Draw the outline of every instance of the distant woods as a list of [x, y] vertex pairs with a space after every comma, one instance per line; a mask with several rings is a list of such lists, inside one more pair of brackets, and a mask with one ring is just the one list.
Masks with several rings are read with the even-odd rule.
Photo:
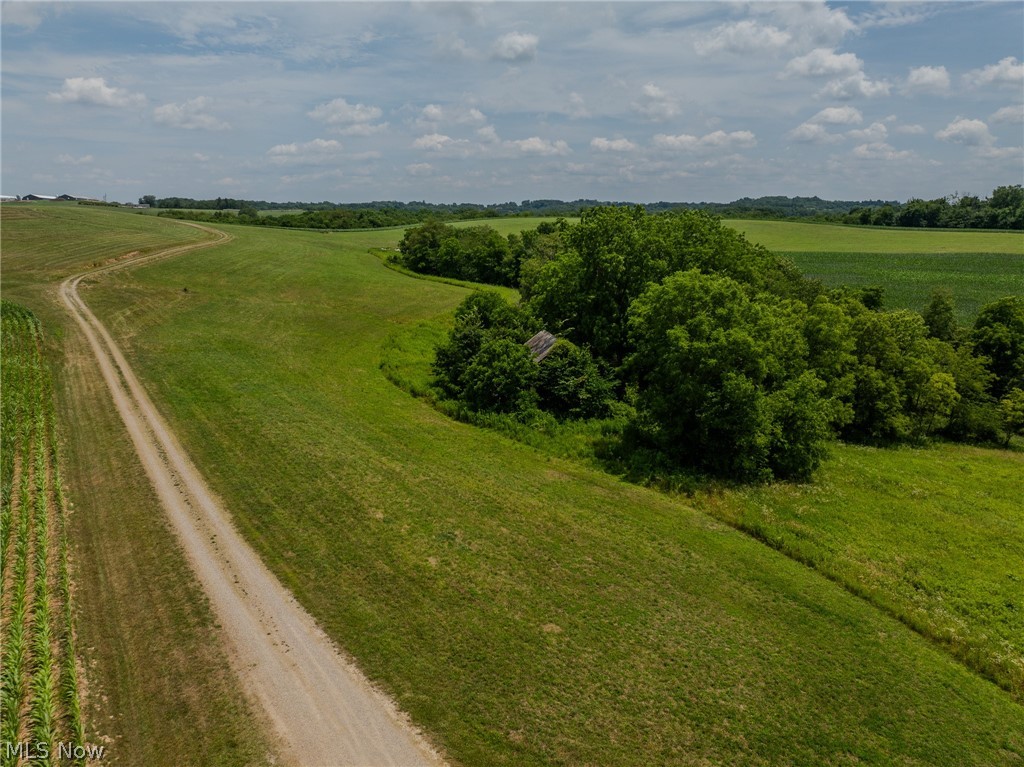
[[[439, 222], [521, 216], [574, 217], [594, 207], [634, 208], [634, 204], [581, 199], [569, 202], [558, 200], [528, 200], [487, 205], [466, 203], [448, 204], [387, 201], [348, 204], [324, 201], [315, 203], [289, 202], [281, 203], [223, 198], [203, 200], [145, 195], [138, 202], [160, 210], [159, 215], [195, 221], [231, 223], [276, 227], [338, 230], [412, 225], [430, 220]], [[729, 203], [695, 202], [656, 202], [641, 206], [648, 214], [687, 210], [701, 210], [728, 218], [797, 220], [878, 226], [951, 228], [1024, 229], [1024, 187], [1015, 185], [998, 187], [985, 199], [971, 195], [956, 195], [930, 200], [912, 199], [904, 203], [879, 200], [855, 201], [831, 201], [818, 198], [773, 196], [740, 199]]]
[[[394, 259], [418, 272], [519, 288], [521, 301], [513, 306], [492, 290], [472, 293], [457, 310], [453, 329], [437, 349], [434, 365], [436, 396], [459, 411], [527, 424], [604, 418], [620, 461], [634, 471], [688, 471], [737, 480], [808, 479], [820, 463], [832, 438], [877, 445], [921, 442], [935, 437], [1002, 444], [1024, 429], [1024, 296], [1008, 297], [983, 307], [972, 328], [957, 325], [952, 294], [938, 290], [924, 312], [884, 309], [881, 290], [830, 289], [801, 275], [793, 264], [758, 246], [704, 211], [683, 211], [652, 215], [640, 208], [608, 207], [585, 211], [577, 225], [562, 221], [506, 237], [485, 226], [459, 228], [433, 222], [408, 230]], [[524, 342], [543, 328], [559, 338], [548, 357], [537, 361]]]

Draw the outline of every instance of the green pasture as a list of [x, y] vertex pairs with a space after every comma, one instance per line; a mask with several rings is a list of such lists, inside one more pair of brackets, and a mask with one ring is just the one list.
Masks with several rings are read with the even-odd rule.
[[944, 288], [953, 291], [959, 322], [970, 325], [982, 306], [1003, 296], [1024, 294], [1024, 233], [958, 230], [895, 229], [771, 221], [724, 220], [726, 224], [741, 230], [748, 238], [792, 260], [804, 274], [829, 286], [849, 285], [855, 287], [883, 286], [886, 308], [909, 308], [920, 312], [926, 307], [934, 290]]
[[999, 253], [1024, 257], [1024, 233], [1005, 231], [949, 230], [857, 226], [761, 220], [724, 219], [724, 223], [742, 232], [749, 240], [763, 245], [773, 251], [785, 252], [872, 253], [904, 254], [909, 253], [937, 254], [942, 253]]
[[[846, 587], [680, 499], [625, 483], [605, 473], [449, 419], [390, 383], [380, 369], [384, 347], [412, 328], [426, 334], [467, 294], [465, 289], [389, 271], [369, 249], [394, 247], [401, 232], [311, 233], [229, 227], [236, 238], [226, 245], [101, 278], [81, 291], [123, 344], [146, 385], [261, 557], [326, 629], [458, 765], [823, 764], [998, 764], [1024, 760], [1024, 711], [1009, 694], [956, 660], [945, 645], [931, 641]], [[909, 529], [859, 554], [868, 569], [876, 557], [927, 554]], [[970, 538], [971, 556], [1008, 564], [1012, 553], [987, 534]], [[935, 538], [960, 534], [956, 524], [921, 512], [913, 518]], [[965, 451], [962, 482], [976, 485], [992, 465]], [[823, 510], [831, 493], [860, 493], [860, 486], [820, 485]], [[954, 577], [958, 569], [936, 569], [927, 578]], [[985, 453], [1000, 467], [1014, 456]], [[872, 514], [868, 496], [859, 509]]]

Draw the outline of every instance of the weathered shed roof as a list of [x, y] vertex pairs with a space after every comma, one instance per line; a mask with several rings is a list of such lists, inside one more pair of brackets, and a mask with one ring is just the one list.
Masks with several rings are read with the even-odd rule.
[[555, 336], [547, 331], [541, 330], [525, 343], [532, 353], [535, 362], [540, 362], [546, 357], [553, 347], [557, 340]]

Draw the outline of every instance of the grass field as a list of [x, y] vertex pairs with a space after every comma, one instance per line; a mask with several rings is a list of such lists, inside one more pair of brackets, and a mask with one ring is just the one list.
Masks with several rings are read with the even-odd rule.
[[993, 679], [1024, 702], [1024, 516], [1019, 500], [1024, 496], [1024, 453], [945, 444], [928, 449], [881, 449], [838, 444], [813, 484], [738, 489], [723, 493], [697, 493], [698, 507], [748, 532], [832, 578], [944, 646], [966, 664]]
[[[387, 382], [379, 368], [383, 345], [398, 332], [451, 311], [466, 290], [389, 271], [367, 248], [395, 246], [397, 232], [318, 234], [230, 228], [237, 239], [225, 246], [108, 277], [81, 292], [127, 347], [145, 382], [257, 551], [321, 623], [459, 764], [998, 764], [1024, 760], [1024, 710], [1003, 691], [891, 616], [842, 586], [676, 498], [630, 485], [581, 465], [447, 419]], [[975, 556], [1002, 560], [1007, 552], [980, 535]], [[958, 457], [984, 476], [989, 469], [966, 454]]]
[[1024, 257], [1024, 232], [1002, 231], [948, 230], [854, 226], [778, 221], [723, 219], [724, 223], [741, 231], [749, 240], [759, 243], [772, 250], [782, 252], [821, 252], [858, 254], [867, 253], [888, 253], [893, 254], [916, 253], [931, 254], [954, 253], [997, 253]]
[[957, 305], [958, 320], [963, 324], [971, 324], [982, 306], [1005, 295], [1024, 294], [1024, 233], [950, 230], [890, 229], [769, 221], [725, 220], [727, 224], [740, 230], [750, 239], [791, 259], [805, 274], [830, 286], [850, 285], [856, 287], [880, 285], [885, 288], [886, 307], [924, 310], [935, 288], [952, 289]]
[[[209, 608], [163, 515], [142, 468], [85, 342], [57, 302], [56, 281], [69, 274], [137, 250], [148, 252], [194, 240], [198, 231], [158, 219], [143, 219], [125, 211], [70, 205], [1, 206], [4, 295], [28, 304], [45, 320], [41, 348], [54, 375], [57, 420], [62, 426], [64, 480], [75, 503], [67, 521], [80, 669], [84, 669], [82, 711], [86, 740], [105, 746], [104, 765], [259, 765], [269, 761], [264, 724], [249, 710], [229, 669]], [[5, 378], [11, 359], [5, 352], [3, 364]], [[11, 421], [4, 417], [3, 434], [8, 435]]]

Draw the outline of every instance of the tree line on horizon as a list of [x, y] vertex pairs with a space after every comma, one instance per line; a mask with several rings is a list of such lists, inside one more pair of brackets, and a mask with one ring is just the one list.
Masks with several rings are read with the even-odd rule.
[[[918, 443], [936, 438], [999, 444], [1024, 431], [1024, 296], [1010, 296], [985, 306], [970, 329], [957, 325], [952, 294], [938, 291], [924, 313], [884, 309], [881, 289], [831, 289], [805, 277], [792, 265], [701, 210], [651, 214], [638, 207], [591, 208], [574, 225], [563, 220], [504, 238], [488, 226], [456, 228], [434, 221], [408, 230], [394, 259], [409, 270], [518, 288], [522, 301], [511, 305], [495, 291], [474, 291], [456, 311], [454, 328], [436, 350], [434, 390], [441, 405], [460, 418], [504, 418], [524, 424], [598, 418], [617, 420], [616, 458], [635, 475], [692, 471], [739, 481], [804, 480], [813, 475], [832, 439], [879, 445]], [[559, 338], [546, 358], [538, 363], [525, 342], [543, 328]]]
[[[416, 224], [428, 220], [449, 221], [518, 216], [578, 216], [586, 210], [597, 207], [635, 207], [636, 203], [580, 199], [569, 202], [551, 199], [527, 200], [494, 204], [379, 201], [359, 203], [291, 202], [282, 203], [230, 198], [199, 199], [145, 195], [138, 202], [160, 210], [160, 215], [189, 220], [291, 228], [332, 229], [375, 228]], [[999, 186], [985, 199], [971, 195], [957, 195], [929, 200], [913, 198], [904, 203], [882, 200], [832, 201], [814, 197], [763, 196], [756, 198], [745, 197], [728, 203], [702, 202], [656, 202], [641, 205], [649, 214], [679, 210], [703, 210], [723, 217], [778, 220], [800, 220], [858, 225], [947, 228], [1024, 229], [1024, 189], [1019, 185]], [[281, 211], [296, 210], [301, 212], [269, 216], [260, 215], [260, 211]]]

